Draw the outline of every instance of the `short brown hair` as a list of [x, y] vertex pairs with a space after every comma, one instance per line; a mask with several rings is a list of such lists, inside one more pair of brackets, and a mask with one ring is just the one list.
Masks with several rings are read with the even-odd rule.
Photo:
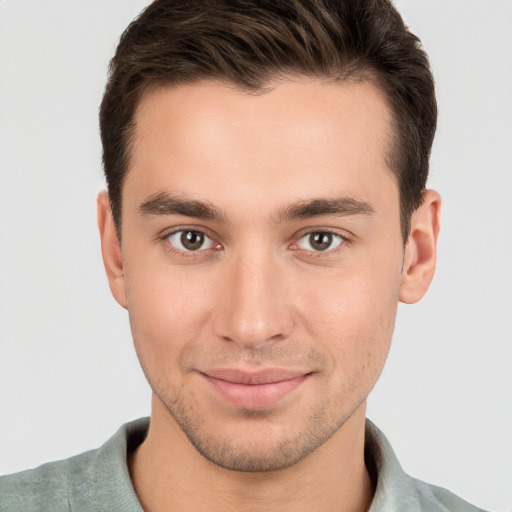
[[192, 83], [204, 79], [224, 80], [250, 92], [261, 91], [271, 80], [289, 75], [304, 75], [335, 80], [360, 79], [372, 82], [386, 93], [393, 117], [394, 133], [394, 146], [389, 157], [390, 168], [396, 175], [400, 194], [401, 228], [405, 242], [409, 234], [411, 213], [421, 204], [428, 174], [429, 158], [436, 126], [437, 110], [433, 79], [426, 54], [422, 49], [418, 38], [408, 30], [399, 14], [389, 0], [155, 0], [125, 30], [110, 65], [110, 73], [100, 110], [100, 125], [103, 148], [103, 160], [114, 220], [120, 233], [123, 182], [129, 165], [131, 144], [134, 134], [136, 109], [144, 92], [150, 88]]

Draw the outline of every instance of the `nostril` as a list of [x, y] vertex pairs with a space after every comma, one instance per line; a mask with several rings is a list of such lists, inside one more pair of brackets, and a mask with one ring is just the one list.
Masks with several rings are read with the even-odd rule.
[[216, 327], [217, 335], [224, 341], [234, 343], [246, 348], [258, 348], [265, 345], [270, 345], [285, 340], [289, 335], [289, 330], [282, 318], [268, 318], [264, 321], [260, 320], [249, 325], [247, 321], [231, 317], [228, 319], [218, 319]]

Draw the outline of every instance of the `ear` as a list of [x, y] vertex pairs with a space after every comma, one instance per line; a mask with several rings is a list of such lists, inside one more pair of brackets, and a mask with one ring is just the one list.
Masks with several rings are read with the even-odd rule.
[[405, 250], [402, 278], [399, 297], [402, 302], [410, 304], [418, 302], [426, 293], [434, 276], [437, 254], [437, 244], [440, 227], [441, 215], [441, 197], [435, 190], [427, 190], [424, 194], [423, 201], [419, 208], [412, 213], [411, 220], [411, 225], [409, 237]]
[[120, 243], [117, 234], [116, 229], [112, 215], [110, 200], [107, 191], [101, 191], [97, 198], [97, 220], [100, 233], [102, 256], [111, 292], [118, 303], [125, 309], [127, 304], [125, 282]]

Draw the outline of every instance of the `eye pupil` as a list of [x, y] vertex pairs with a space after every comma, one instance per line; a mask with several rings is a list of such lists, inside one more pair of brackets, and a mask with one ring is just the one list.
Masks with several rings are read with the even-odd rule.
[[326, 232], [318, 232], [316, 233], [312, 233], [309, 238], [309, 242], [314, 249], [321, 251], [328, 250], [332, 243], [333, 234]]
[[184, 231], [181, 235], [181, 244], [188, 250], [194, 251], [200, 249], [204, 242], [204, 234], [196, 231]]

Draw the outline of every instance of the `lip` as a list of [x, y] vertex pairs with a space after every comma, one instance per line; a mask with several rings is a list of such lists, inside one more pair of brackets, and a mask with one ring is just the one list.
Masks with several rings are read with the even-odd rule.
[[239, 408], [258, 410], [266, 409], [275, 405], [301, 385], [312, 373], [307, 373], [276, 368], [268, 368], [255, 372], [251, 372], [234, 369], [216, 369], [201, 373], [209, 383], [216, 394], [229, 404]]

